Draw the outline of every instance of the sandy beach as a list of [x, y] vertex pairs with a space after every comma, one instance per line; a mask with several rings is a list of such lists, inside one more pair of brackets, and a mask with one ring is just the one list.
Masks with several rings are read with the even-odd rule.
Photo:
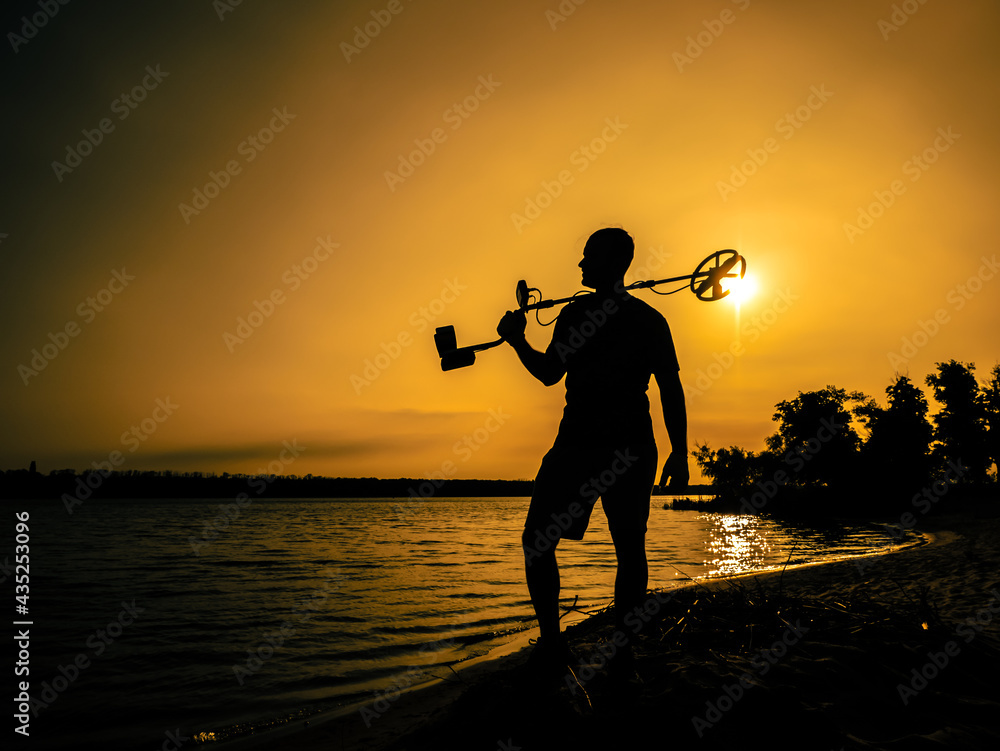
[[294, 725], [234, 744], [249, 748], [350, 749], [487, 749], [616, 748], [625, 743], [659, 748], [724, 749], [760, 744], [773, 749], [996, 749], [1000, 740], [1000, 521], [993, 512], [923, 519], [918, 527], [928, 544], [884, 555], [735, 578], [711, 580], [669, 592], [650, 592], [643, 610], [628, 622], [643, 627], [637, 642], [637, 679], [612, 682], [604, 658], [615, 649], [613, 613], [605, 611], [565, 629], [577, 658], [576, 681], [563, 676], [544, 681], [519, 669], [526, 657], [525, 637], [507, 648], [506, 655], [462, 669], [453, 678], [334, 720]]

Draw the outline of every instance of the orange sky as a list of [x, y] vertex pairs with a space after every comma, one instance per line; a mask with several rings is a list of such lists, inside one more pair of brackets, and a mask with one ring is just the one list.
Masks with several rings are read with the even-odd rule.
[[[541, 2], [243, 3], [223, 15], [207, 0], [180, 8], [171, 3], [65, 5], [28, 39], [18, 12], [5, 11], [4, 100], [9, 102], [0, 228], [3, 279], [0, 467], [84, 468], [122, 451], [122, 468], [257, 472], [280, 458], [285, 440], [305, 449], [282, 472], [350, 476], [425, 476], [443, 469], [455, 477], [530, 478], [556, 433], [564, 386], [545, 388], [525, 373], [508, 347], [483, 353], [474, 367], [442, 374], [431, 338], [435, 326], [454, 323], [461, 345], [489, 340], [521, 277], [553, 298], [579, 290], [578, 262], [586, 236], [604, 225], [623, 225], [636, 239], [636, 265], [659, 277], [684, 274], [717, 248], [735, 248], [745, 255], [758, 292], [740, 306], [636, 293], [665, 314], [673, 330], [688, 397], [690, 441], [761, 449], [776, 402], [830, 384], [879, 396], [897, 370], [920, 382], [941, 359], [974, 362], [983, 377], [998, 359], [997, 201], [998, 8], [995, 2], [905, 2], [909, 17], [881, 2]], [[260, 308], [270, 311], [241, 343], [239, 323]], [[528, 340], [543, 348], [551, 332], [530, 322]], [[664, 458], [669, 444], [658, 410], [653, 421]], [[387, 366], [366, 386], [369, 362]], [[354, 29], [366, 25], [379, 33], [366, 41]]]

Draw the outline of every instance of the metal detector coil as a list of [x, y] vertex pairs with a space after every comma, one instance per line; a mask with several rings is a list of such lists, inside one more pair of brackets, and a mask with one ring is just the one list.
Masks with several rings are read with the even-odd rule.
[[[691, 276], [690, 288], [699, 300], [710, 302], [720, 300], [728, 296], [731, 290], [723, 290], [721, 282], [724, 278], [744, 277], [746, 269], [746, 260], [735, 251], [726, 249], [718, 251], [708, 257], [701, 262]], [[738, 274], [731, 272], [738, 262], [740, 267]], [[703, 272], [703, 268], [714, 262], [711, 268]], [[708, 275], [698, 283], [699, 278], [703, 273]]]

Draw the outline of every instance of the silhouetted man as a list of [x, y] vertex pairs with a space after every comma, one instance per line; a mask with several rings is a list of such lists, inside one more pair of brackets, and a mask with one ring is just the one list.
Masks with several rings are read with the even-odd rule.
[[508, 312], [499, 323], [497, 333], [512, 346], [529, 373], [549, 387], [566, 376], [566, 404], [555, 442], [544, 458], [537, 475], [522, 538], [528, 588], [541, 632], [531, 661], [556, 668], [567, 664], [571, 656], [559, 628], [558, 601], [560, 584], [555, 552], [559, 539], [582, 539], [595, 503], [600, 496], [616, 551], [618, 566], [615, 587], [615, 610], [618, 629], [630, 639], [613, 664], [627, 668], [632, 664], [631, 629], [626, 627], [624, 617], [642, 604], [648, 581], [645, 536], [657, 460], [647, 389], [652, 374], [660, 390], [664, 419], [672, 449], [659, 482], [680, 488], [688, 484], [686, 408], [673, 341], [667, 324], [660, 312], [624, 291], [624, 276], [634, 256], [634, 241], [623, 229], [609, 228], [596, 231], [587, 241], [580, 265], [583, 285], [596, 291], [567, 304], [557, 319], [551, 343], [543, 353], [532, 348], [525, 339], [525, 312]]

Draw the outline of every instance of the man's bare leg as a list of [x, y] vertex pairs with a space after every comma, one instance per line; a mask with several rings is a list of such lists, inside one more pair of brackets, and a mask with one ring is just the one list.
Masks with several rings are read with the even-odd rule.
[[543, 552], [536, 549], [533, 542], [526, 531], [522, 538], [522, 543], [525, 555], [525, 574], [530, 597], [539, 625], [541, 639], [546, 642], [553, 643], [559, 638], [559, 625], [558, 604], [560, 588], [560, 580], [555, 551], [558, 540], [554, 541], [549, 549]]
[[630, 612], [634, 612], [637, 607], [641, 607], [648, 584], [648, 565], [645, 547], [645, 531], [626, 534], [620, 533], [613, 537], [618, 565], [615, 586], [615, 601], [616, 627], [631, 639], [634, 629], [626, 625], [625, 618]]

